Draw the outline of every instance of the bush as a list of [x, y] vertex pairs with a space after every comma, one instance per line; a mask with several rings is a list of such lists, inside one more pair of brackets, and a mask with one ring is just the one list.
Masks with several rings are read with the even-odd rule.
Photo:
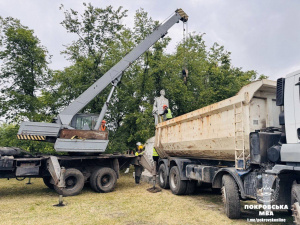
[[46, 154], [52, 154], [56, 153], [54, 149], [54, 147], [52, 143], [43, 142], [39, 141], [25, 140], [21, 140], [17, 139], [17, 134], [19, 127], [18, 125], [10, 124], [4, 124], [0, 125], [0, 146], [5, 147], [18, 147], [33, 154], [41, 153]]

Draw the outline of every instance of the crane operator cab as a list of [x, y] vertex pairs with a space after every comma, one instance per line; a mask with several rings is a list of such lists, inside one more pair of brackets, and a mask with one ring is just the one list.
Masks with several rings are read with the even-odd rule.
[[107, 146], [108, 142], [108, 132], [102, 129], [94, 130], [94, 128], [97, 122], [99, 115], [95, 114], [76, 114], [73, 118], [70, 124], [73, 129], [61, 129], [60, 134], [55, 143], [55, 147], [56, 151], [61, 152], [59, 151], [66, 152], [84, 152], [99, 153], [104, 152]]
[[71, 122], [71, 127], [78, 130], [91, 130], [95, 127], [97, 120], [99, 116], [98, 114], [76, 114], [73, 118]]
[[[57, 118], [51, 125], [51, 126], [46, 123], [30, 122], [23, 122], [21, 125], [19, 130], [22, 130], [22, 134], [18, 134], [18, 139], [22, 139], [44, 141], [55, 143], [54, 147], [57, 152], [83, 153], [100, 153], [104, 152], [108, 144], [108, 130], [103, 131], [102, 129], [94, 130], [99, 114], [82, 114], [78, 113], [80, 114], [75, 114], [71, 121], [69, 126], [62, 128], [60, 124], [57, 122]], [[34, 124], [34, 133], [31, 129]]]

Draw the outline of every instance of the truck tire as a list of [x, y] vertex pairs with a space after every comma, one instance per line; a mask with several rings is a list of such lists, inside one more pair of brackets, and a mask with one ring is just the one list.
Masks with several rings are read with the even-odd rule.
[[45, 176], [47, 177], [43, 177], [43, 181], [45, 185], [49, 188], [53, 190], [54, 189], [54, 185], [55, 184], [51, 183], [52, 177], [50, 176]]
[[162, 164], [161, 164], [159, 168], [158, 173], [159, 186], [164, 189], [169, 189], [169, 180], [167, 174], [167, 169], [164, 163]]
[[81, 191], [84, 185], [84, 175], [78, 169], [70, 168], [65, 170], [65, 185], [66, 187], [61, 189], [55, 185], [54, 186], [55, 191], [59, 194], [61, 194], [64, 196], [71, 196], [78, 195]]
[[187, 185], [185, 193], [187, 195], [192, 195], [195, 191], [196, 189], [196, 185], [198, 183], [194, 180], [189, 180], [191, 181], [187, 181]]
[[187, 185], [187, 181], [183, 180], [181, 180], [179, 170], [177, 166], [173, 166], [170, 171], [169, 178], [169, 180], [170, 188], [173, 194], [177, 195], [181, 195], [185, 193]]
[[236, 183], [232, 176], [228, 175], [224, 175], [222, 178], [222, 194], [225, 212], [228, 218], [232, 219], [236, 219], [240, 217], [240, 213], [241, 211], [240, 206], [240, 202], [238, 188]]
[[295, 182], [292, 186], [291, 193], [291, 205], [292, 215], [294, 219], [295, 223], [296, 224], [300, 224], [300, 212], [298, 210], [300, 206], [299, 207], [300, 201], [300, 185], [296, 183]]
[[105, 193], [113, 191], [116, 185], [117, 180], [117, 176], [115, 171], [113, 169], [106, 167], [102, 168], [100, 168], [94, 171], [91, 176], [90, 179], [90, 184], [92, 189], [97, 192], [103, 192]]

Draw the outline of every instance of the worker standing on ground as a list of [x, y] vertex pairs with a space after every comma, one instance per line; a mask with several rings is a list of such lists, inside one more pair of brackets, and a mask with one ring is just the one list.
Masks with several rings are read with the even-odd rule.
[[172, 119], [172, 115], [171, 111], [168, 107], [167, 105], [163, 105], [163, 110], [164, 110], [163, 114], [160, 115], [163, 116], [163, 120], [165, 121], [171, 119]]
[[155, 161], [157, 164], [158, 162], [159, 156], [155, 148], [153, 146], [153, 152], [152, 157], [154, 162]]
[[152, 157], [154, 162], [156, 166], [156, 171], [158, 171], [158, 164], [159, 156], [155, 148], [153, 146], [153, 152]]
[[144, 146], [139, 142], [137, 144], [137, 150], [135, 154], [135, 156], [138, 156], [143, 154], [143, 150]]
[[[140, 180], [143, 169], [143, 167], [139, 166], [135, 166], [135, 183], [138, 184], [140, 183]], [[135, 145], [137, 145], [137, 150], [135, 154], [135, 156], [138, 156], [143, 155], [144, 151], [143, 153], [144, 146], [140, 143], [142, 142], [139, 142]]]
[[102, 120], [101, 125], [99, 130], [101, 131], [105, 131], [106, 129], [106, 121], [104, 120]]

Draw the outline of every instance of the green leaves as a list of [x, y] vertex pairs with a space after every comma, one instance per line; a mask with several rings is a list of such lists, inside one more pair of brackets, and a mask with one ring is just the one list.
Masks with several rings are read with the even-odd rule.
[[[72, 64], [63, 70], [59, 71], [49, 71], [47, 67], [47, 52], [33, 32], [13, 18], [0, 19], [0, 43], [4, 47], [0, 54], [0, 58], [4, 63], [0, 73], [1, 84], [5, 86], [0, 92], [0, 116], [4, 114], [9, 121], [20, 121], [27, 119], [39, 121], [51, 119], [62, 110], [135, 47], [142, 40], [148, 36], [159, 23], [155, 21], [142, 9], [137, 10], [134, 21], [134, 28], [129, 28], [122, 24], [122, 19], [126, 17], [127, 10], [120, 7], [115, 9], [111, 6], [100, 8], [84, 3], [84, 10], [83, 15], [72, 9], [66, 10], [61, 6], [64, 11], [65, 18], [61, 23], [69, 33], [76, 34], [78, 38], [63, 51]], [[230, 97], [236, 94], [242, 86], [257, 78], [257, 73], [253, 71], [245, 71], [232, 65], [230, 55], [224, 48], [216, 43], [209, 48], [205, 45], [203, 34], [190, 33], [185, 42], [179, 42], [173, 54], [166, 54], [166, 50], [171, 38], [165, 37], [157, 42], [127, 69], [123, 72], [122, 79], [116, 89], [110, 102], [105, 118], [108, 122], [109, 140], [108, 152], [121, 152], [135, 148], [137, 142], [144, 142], [155, 134], [154, 119], [152, 115], [152, 109], [155, 97], [159, 95], [160, 89], [165, 89], [173, 116], [178, 116]], [[82, 112], [90, 113], [100, 113], [111, 87], [107, 87], [104, 91], [87, 105]], [[0, 137], [0, 144], [21, 146], [20, 142], [6, 136], [17, 132], [17, 127], [4, 125], [0, 130], [1, 134], [12, 142], [8, 143]], [[23, 148], [34, 152], [43, 146], [31, 142]], [[188, 71], [188, 76], [185, 83], [181, 70], [186, 67]], [[51, 145], [45, 145], [47, 151], [51, 149]], [[259, 79], [266, 78], [262, 75]], [[40, 95], [36, 97], [39, 90]]]
[[[81, 57], [94, 57], [96, 66], [100, 66], [101, 62], [107, 53], [111, 44], [119, 37], [123, 27], [121, 23], [122, 18], [126, 17], [127, 10], [122, 10], [122, 7], [120, 7], [115, 11], [112, 6], [109, 6], [104, 9], [96, 7], [93, 7], [90, 3], [88, 4], [84, 3], [85, 9], [84, 13], [81, 15], [76, 11], [71, 9], [64, 12], [65, 18], [61, 24], [65, 27], [68, 32], [73, 33], [78, 35], [78, 40], [68, 47], [63, 53], [69, 55], [71, 60], [77, 60]], [[63, 9], [63, 6], [60, 8]]]
[[2, 124], [4, 125], [0, 125], [0, 146], [18, 147], [23, 149], [33, 154], [40, 153], [55, 154], [55, 151], [52, 143], [41, 142], [35, 141], [26, 140], [26, 141], [17, 139], [17, 134], [19, 127], [19, 126], [12, 124]]
[[3, 94], [1, 101], [1, 107], [0, 116], [5, 116], [8, 121], [18, 121], [26, 119], [35, 120], [42, 107], [38, 102], [37, 93], [40, 89], [44, 87], [48, 78], [47, 56], [48, 52], [40, 43], [39, 39], [35, 37], [33, 31], [22, 25], [19, 20], [17, 20], [9, 17], [1, 20], [1, 40], [3, 48], [0, 52], [0, 58], [3, 62], [0, 71], [0, 76], [1, 80], [0, 85], [2, 85], [1, 93]]
[[[166, 96], [169, 100], [173, 115], [178, 116], [232, 96], [244, 85], [256, 76], [255, 72], [242, 72], [240, 68], [236, 68], [231, 65], [230, 53], [224, 50], [224, 47], [217, 44], [208, 49], [205, 44], [202, 34], [190, 34], [185, 43], [179, 43], [175, 53], [166, 55], [165, 51], [171, 39], [167, 37], [158, 41], [123, 73], [123, 77], [112, 98], [106, 116], [110, 133], [109, 152], [122, 151], [135, 148], [135, 142], [144, 142], [153, 135], [155, 130], [152, 109], [154, 98], [159, 95], [161, 89], [166, 89]], [[54, 84], [58, 87], [55, 92], [58, 98], [57, 107], [62, 108], [84, 91], [120, 60], [135, 46], [148, 36], [159, 23], [155, 21], [142, 9], [137, 10], [134, 21], [134, 29], [129, 29], [122, 25], [121, 21], [126, 15], [126, 10], [123, 11], [121, 7], [115, 10], [110, 6], [103, 9], [94, 7], [90, 4], [84, 4], [85, 10], [82, 15], [72, 9], [65, 11], [65, 20], [61, 23], [69, 32], [78, 34], [78, 39], [63, 52], [73, 62], [72, 66], [54, 74]], [[85, 112], [99, 113], [109, 91], [105, 90], [85, 108]], [[188, 75], [187, 82], [183, 82], [182, 69], [187, 63]]]

